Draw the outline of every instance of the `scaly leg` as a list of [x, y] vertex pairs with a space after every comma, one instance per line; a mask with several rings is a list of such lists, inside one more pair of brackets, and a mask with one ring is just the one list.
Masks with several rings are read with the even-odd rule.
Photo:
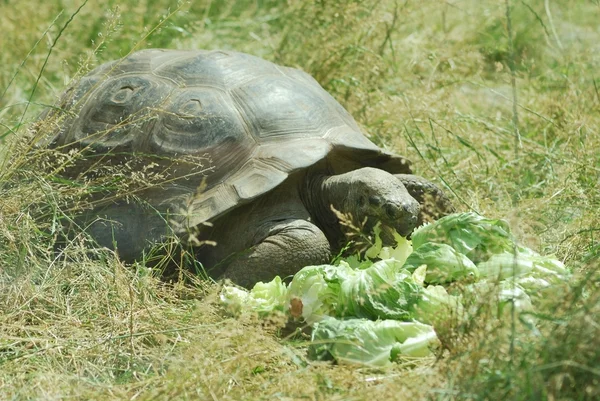
[[305, 266], [329, 263], [331, 259], [331, 251], [329, 242], [322, 231], [315, 225], [305, 220], [297, 219], [289, 219], [268, 222], [260, 227], [255, 235], [255, 245], [244, 251], [232, 255], [219, 264], [218, 269], [221, 270], [224, 266], [224, 271], [219, 278], [226, 278], [243, 287], [250, 288], [258, 281], [268, 282], [278, 275], [283, 278], [294, 274]]

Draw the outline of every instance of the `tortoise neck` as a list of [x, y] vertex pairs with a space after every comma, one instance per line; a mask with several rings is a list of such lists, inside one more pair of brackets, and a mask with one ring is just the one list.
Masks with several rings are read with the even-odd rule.
[[302, 196], [303, 203], [310, 212], [312, 218], [317, 226], [321, 228], [334, 248], [341, 246], [344, 236], [340, 228], [339, 221], [332, 208], [341, 211], [339, 203], [340, 197], [333, 193], [330, 183], [332, 176], [321, 173], [309, 174], [305, 182], [306, 187], [299, 191]]

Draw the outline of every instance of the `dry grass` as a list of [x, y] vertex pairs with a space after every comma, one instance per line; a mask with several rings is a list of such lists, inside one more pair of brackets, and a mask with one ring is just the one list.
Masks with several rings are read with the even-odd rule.
[[[511, 22], [508, 32], [506, 2], [465, 0], [443, 1], [305, 1], [295, 0], [170, 2], [165, 0], [112, 3], [107, 1], [89, 2], [77, 12], [80, 3], [5, 0], [0, 6], [0, 91], [0, 165], [0, 399], [311, 399], [352, 400], [381, 399], [492, 400], [592, 400], [600, 397], [598, 233], [600, 229], [600, 76], [599, 2], [595, 1], [509, 1]], [[447, 349], [437, 361], [425, 360], [412, 370], [400, 365], [385, 371], [306, 361], [303, 338], [280, 339], [281, 322], [261, 323], [249, 316], [236, 320], [222, 316], [215, 301], [217, 286], [193, 280], [191, 284], [166, 285], [145, 265], [125, 266], [108, 252], [86, 250], [83, 239], [76, 237], [57, 259], [53, 245], [63, 220], [71, 218], [70, 203], [90, 192], [41, 172], [47, 156], [31, 149], [24, 139], [42, 108], [54, 103], [67, 84], [98, 64], [146, 47], [235, 49], [301, 68], [315, 76], [355, 117], [376, 143], [412, 158], [416, 171], [445, 187], [459, 208], [507, 219], [521, 242], [543, 253], [555, 253], [576, 272], [573, 282], [538, 301], [539, 336], [512, 329], [510, 320], [492, 317], [485, 300], [479, 300], [469, 326], [438, 328]]]

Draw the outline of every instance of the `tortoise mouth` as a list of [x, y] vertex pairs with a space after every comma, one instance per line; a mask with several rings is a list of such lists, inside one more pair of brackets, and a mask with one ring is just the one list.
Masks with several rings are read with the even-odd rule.
[[408, 238], [415, 228], [416, 228], [418, 220], [418, 210], [417, 213], [409, 213], [400, 220], [399, 220], [398, 224], [394, 227], [399, 234], [403, 236]]
[[408, 239], [413, 230], [411, 227], [408, 231], [402, 230], [402, 231], [395, 227], [390, 226], [382, 223], [380, 237], [384, 246], [393, 247], [397, 245], [394, 235], [394, 231], [395, 232]]
[[363, 228], [366, 232], [373, 233], [376, 225], [380, 222], [380, 231], [379, 235], [381, 240], [382, 240], [383, 246], [389, 246], [393, 247], [397, 245], [395, 237], [396, 233], [408, 239], [416, 227], [416, 218], [395, 225], [391, 225], [383, 221], [369, 218]]
[[414, 199], [398, 201], [399, 202], [387, 202], [371, 208], [368, 221], [367, 228], [371, 230], [379, 220], [386, 229], [382, 231], [382, 235], [387, 232], [386, 236], [391, 240], [391, 243], [386, 245], [394, 245], [393, 233], [394, 229], [399, 234], [405, 237], [409, 236], [417, 225], [420, 211], [420, 205]]

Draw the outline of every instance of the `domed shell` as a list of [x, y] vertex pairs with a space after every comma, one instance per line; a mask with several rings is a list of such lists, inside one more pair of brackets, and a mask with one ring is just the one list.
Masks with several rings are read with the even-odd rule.
[[[381, 150], [364, 136], [349, 113], [310, 76], [299, 70], [281, 66], [247, 54], [225, 51], [188, 51], [151, 49], [137, 52], [122, 59], [104, 64], [92, 71], [64, 95], [61, 107], [68, 112], [59, 132], [52, 141], [52, 147], [73, 146], [93, 148], [96, 152], [119, 154], [128, 153], [164, 156], [175, 160], [187, 156], [209, 155], [213, 169], [206, 177], [194, 174], [193, 168], [182, 168], [177, 174], [187, 177], [183, 186], [179, 185], [179, 196], [183, 190], [187, 207], [186, 226], [194, 226], [222, 215], [236, 206], [249, 202], [284, 182], [289, 175], [326, 159], [336, 174], [365, 166], [375, 166], [394, 173], [409, 173], [410, 169], [406, 159]], [[162, 202], [172, 194], [153, 192], [153, 196], [162, 198], [149, 201]]]

